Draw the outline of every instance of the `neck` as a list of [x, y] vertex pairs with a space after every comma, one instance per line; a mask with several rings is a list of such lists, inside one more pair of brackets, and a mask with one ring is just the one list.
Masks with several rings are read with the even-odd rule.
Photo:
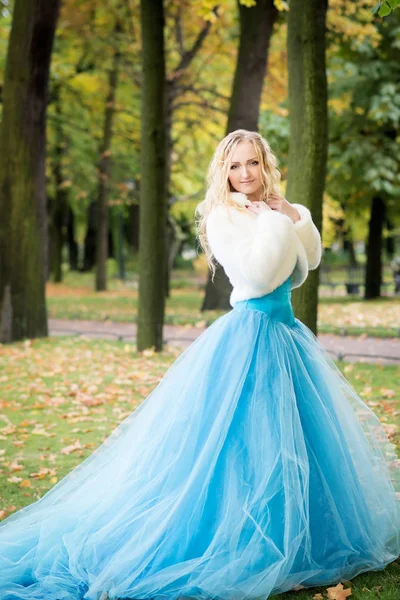
[[252, 202], [261, 201], [263, 198], [263, 188], [261, 187], [260, 189], [252, 193], [248, 194], [246, 194], [248, 199]]

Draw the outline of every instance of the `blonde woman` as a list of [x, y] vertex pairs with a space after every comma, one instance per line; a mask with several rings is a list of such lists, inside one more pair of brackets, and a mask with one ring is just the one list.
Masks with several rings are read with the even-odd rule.
[[365, 571], [381, 569], [400, 555], [400, 506], [396, 495], [398, 467], [394, 450], [377, 418], [352, 389], [310, 330], [292, 314], [291, 289], [302, 284], [309, 270], [317, 267], [321, 258], [321, 238], [306, 206], [289, 203], [279, 192], [279, 172], [269, 145], [259, 134], [238, 129], [219, 143], [209, 168], [207, 196], [197, 209], [199, 238], [212, 270], [218, 259], [233, 284], [231, 299], [233, 310], [216, 320], [175, 362], [151, 394], [97, 450], [39, 500], [6, 519], [0, 527], [0, 599], [5, 600], [72, 600], [137, 599], [260, 600], [288, 590], [337, 583]]

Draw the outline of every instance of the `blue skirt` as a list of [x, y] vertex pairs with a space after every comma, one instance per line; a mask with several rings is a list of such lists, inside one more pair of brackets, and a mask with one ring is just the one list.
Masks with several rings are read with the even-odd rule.
[[400, 555], [399, 462], [379, 420], [349, 385], [313, 333], [292, 314], [290, 278], [270, 294], [236, 303], [233, 310], [219, 318], [181, 354], [146, 400], [122, 422], [96, 451], [53, 487], [41, 499], [7, 518], [0, 526], [0, 600], [73, 600], [134, 599], [177, 600], [182, 597], [200, 600], [260, 600], [300, 585], [307, 587], [337, 583], [366, 571], [382, 569]]

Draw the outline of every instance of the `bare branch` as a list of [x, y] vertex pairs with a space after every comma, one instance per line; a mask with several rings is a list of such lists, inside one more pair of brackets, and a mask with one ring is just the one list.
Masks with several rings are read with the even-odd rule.
[[[204, 41], [206, 38], [212, 25], [211, 21], [207, 21], [202, 29], [199, 34], [190, 50], [184, 51], [180, 62], [176, 68], [168, 76], [169, 81], [174, 81], [179, 78], [179, 77], [185, 69], [187, 69], [202, 46]], [[218, 17], [218, 10], [219, 6], [217, 5], [213, 10], [214, 14]]]
[[176, 104], [172, 106], [172, 111], [174, 111], [184, 106], [197, 106], [215, 111], [215, 112], [219, 112], [223, 114], [226, 114], [226, 110], [211, 104], [209, 102], [205, 101], [200, 101], [192, 100], [194, 101], [189, 101], [179, 102]]

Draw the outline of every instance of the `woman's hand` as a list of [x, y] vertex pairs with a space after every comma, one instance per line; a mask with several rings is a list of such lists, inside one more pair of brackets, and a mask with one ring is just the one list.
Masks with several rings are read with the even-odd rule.
[[246, 209], [251, 212], [257, 215], [261, 213], [266, 211], [270, 211], [271, 209], [268, 205], [268, 204], [263, 201], [252, 201], [254, 202], [248, 201], [250, 202], [246, 205]]
[[282, 213], [287, 215], [294, 222], [300, 219], [300, 215], [298, 212], [284, 197], [274, 193], [271, 193], [266, 204], [264, 201], [258, 201], [250, 202], [246, 207], [249, 211], [255, 214], [259, 214], [267, 210], [275, 210]]
[[284, 197], [280, 195], [272, 192], [269, 196], [267, 201], [269, 206], [272, 210], [276, 210], [280, 212], [289, 216], [292, 220], [294, 222], [298, 221], [301, 218], [299, 213], [296, 208], [293, 207]]

